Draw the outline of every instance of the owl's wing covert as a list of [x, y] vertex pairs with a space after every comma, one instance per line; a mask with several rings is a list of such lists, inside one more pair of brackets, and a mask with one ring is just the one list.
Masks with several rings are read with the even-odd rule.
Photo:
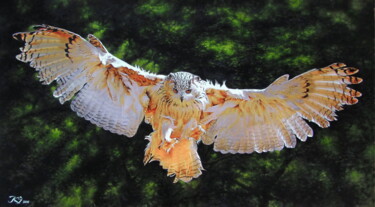
[[289, 148], [294, 148], [296, 144], [296, 137], [302, 141], [313, 135], [313, 131], [304, 119], [311, 121], [324, 128], [329, 126], [329, 121], [336, 120], [335, 110], [343, 110], [342, 106], [354, 104], [359, 101], [355, 98], [361, 96], [361, 93], [352, 89], [347, 87], [348, 84], [357, 84], [363, 81], [361, 78], [350, 76], [358, 72], [358, 69], [347, 67], [342, 63], [336, 63], [329, 66], [318, 69], [314, 69], [288, 80], [288, 75], [281, 76], [269, 86], [262, 90], [251, 90], [229, 89], [225, 87], [210, 84], [206, 90], [211, 105], [206, 111], [208, 115], [201, 121], [206, 127], [206, 132], [203, 136], [202, 141], [206, 144], [210, 144], [214, 143], [214, 150], [224, 153], [251, 153], [255, 151], [259, 153], [276, 150], [280, 150], [285, 146]]
[[143, 107], [147, 105], [148, 99], [144, 91], [144, 87], [151, 87], [165, 78], [163, 76], [149, 73], [138, 68], [132, 66], [110, 54], [98, 39], [92, 35], [88, 35], [88, 41], [78, 35], [66, 30], [46, 25], [34, 26], [35, 31], [15, 33], [13, 37], [17, 40], [24, 42], [24, 46], [20, 48], [21, 53], [15, 57], [22, 62], [29, 62], [31, 67], [35, 68], [39, 73], [40, 81], [44, 84], [49, 84], [56, 79], [57, 87], [53, 94], [62, 103], [74, 98], [71, 104], [71, 108], [80, 116], [101, 127], [112, 132], [130, 137], [134, 136], [144, 116]]

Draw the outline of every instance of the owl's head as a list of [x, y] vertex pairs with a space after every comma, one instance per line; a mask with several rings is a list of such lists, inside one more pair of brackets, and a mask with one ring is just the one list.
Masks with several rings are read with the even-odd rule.
[[203, 91], [201, 87], [200, 82], [201, 81], [200, 77], [187, 72], [178, 72], [174, 73], [170, 73], [167, 77], [164, 83], [164, 89], [169, 99], [175, 103], [179, 103], [190, 102], [194, 101], [200, 97], [201, 97]]

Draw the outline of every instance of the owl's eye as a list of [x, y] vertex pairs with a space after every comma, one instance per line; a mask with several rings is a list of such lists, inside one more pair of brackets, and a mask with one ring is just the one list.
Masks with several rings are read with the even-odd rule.
[[173, 92], [177, 94], [178, 92], [178, 90], [174, 88], [173, 91]]
[[188, 95], [189, 94], [191, 93], [191, 89], [189, 89], [185, 91]]

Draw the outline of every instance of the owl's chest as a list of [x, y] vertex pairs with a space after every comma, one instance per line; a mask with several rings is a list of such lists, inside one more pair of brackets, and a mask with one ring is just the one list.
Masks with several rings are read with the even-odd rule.
[[159, 124], [159, 129], [163, 130], [163, 127], [167, 126], [173, 129], [171, 136], [171, 138], [182, 138], [193, 137], [198, 140], [200, 136], [195, 136], [195, 132], [199, 130], [198, 124], [202, 113], [200, 109], [195, 105], [188, 105], [190, 104], [182, 105], [168, 105], [168, 104], [164, 107], [160, 107], [159, 110], [160, 118], [157, 120], [161, 120], [157, 123]]
[[189, 121], [194, 120], [198, 121], [200, 117], [201, 113], [201, 111], [198, 106], [197, 106], [193, 103], [189, 104], [189, 103], [176, 104], [172, 103], [162, 103], [161, 102], [160, 107], [157, 108], [158, 114], [160, 114], [160, 116], [165, 117], [172, 118], [176, 127], [184, 125], [188, 123]]
[[151, 102], [152, 107], [147, 110], [146, 114], [146, 118], [151, 124], [154, 128], [158, 128], [163, 122], [168, 121], [174, 125], [175, 129], [180, 128], [192, 121], [198, 123], [200, 119], [202, 111], [197, 104], [193, 102], [189, 103], [174, 103], [170, 101], [161, 98], [159, 99], [154, 99], [152, 104]]

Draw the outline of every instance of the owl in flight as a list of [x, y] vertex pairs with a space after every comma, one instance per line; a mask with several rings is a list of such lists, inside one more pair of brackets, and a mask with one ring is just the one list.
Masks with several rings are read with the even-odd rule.
[[313, 122], [324, 128], [329, 127], [331, 121], [336, 120], [335, 111], [343, 110], [342, 106], [357, 103], [361, 93], [346, 86], [360, 83], [363, 79], [351, 76], [359, 71], [342, 63], [335, 63], [326, 67], [310, 70], [291, 79], [286, 75], [281, 76], [265, 89], [233, 89], [201, 79], [196, 75], [186, 72], [178, 72], [167, 75], [154, 74], [128, 64], [112, 55], [95, 36], [89, 34], [87, 40], [72, 32], [59, 28], [46, 25], [34, 26], [35, 31], [15, 33], [12, 37], [25, 43], [20, 49], [21, 53], [15, 57], [22, 62], [27, 62], [39, 72], [40, 81], [44, 84], [49, 84], [55, 80], [58, 86], [53, 94], [62, 104], [72, 98], [71, 109], [90, 122], [111, 132], [129, 137], [134, 136], [142, 120], [151, 125], [154, 131], [146, 138], [149, 142], [145, 150], [144, 164], [154, 160], [159, 162], [162, 168], [167, 170], [167, 176], [175, 176], [175, 182], [179, 180], [187, 182], [201, 175], [203, 167], [197, 152], [197, 142], [201, 141], [207, 145], [214, 144], [214, 150], [223, 153], [247, 153], [280, 150], [285, 147], [294, 148], [298, 139], [304, 141], [313, 135], [313, 131], [305, 120]]

